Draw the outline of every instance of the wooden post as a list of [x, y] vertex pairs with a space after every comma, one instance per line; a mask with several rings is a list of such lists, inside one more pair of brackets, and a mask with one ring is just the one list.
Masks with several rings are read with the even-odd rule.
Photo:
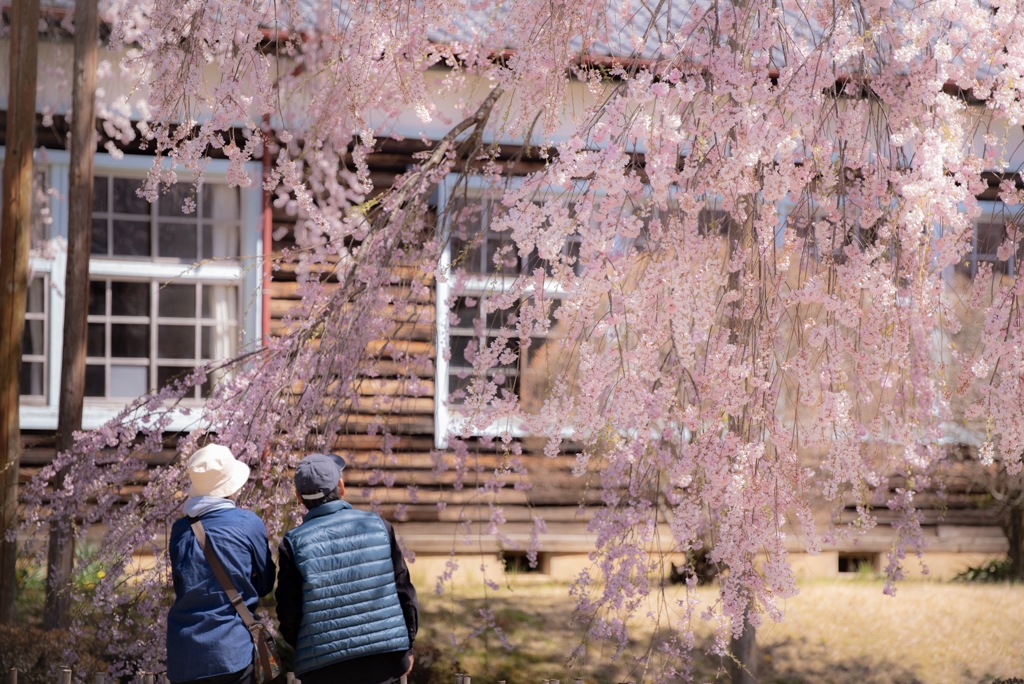
[[[95, 96], [98, 59], [98, 21], [97, 0], [75, 0], [73, 108], [70, 153], [69, 213], [61, 383], [56, 449], [58, 453], [69, 451], [74, 445], [73, 434], [81, 429], [84, 397], [87, 322], [95, 144]], [[69, 622], [70, 586], [73, 568], [74, 546], [70, 520], [64, 519], [55, 510], [50, 529], [44, 625], [47, 629], [66, 628]], [[61, 470], [52, 482], [55, 489], [62, 488], [66, 472]]]
[[18, 472], [21, 450], [20, 427], [20, 372], [27, 292], [33, 185], [33, 152], [35, 140], [35, 105], [37, 81], [38, 31], [40, 15], [39, 0], [19, 0], [10, 5], [9, 89], [6, 131], [6, 154], [3, 172], [2, 215], [0, 219], [0, 624], [15, 623], [16, 567], [16, 542], [7, 536], [16, 526]]
[[18, 672], [17, 668], [12, 667], [10, 670], [10, 684], [18, 684]]
[[95, 675], [94, 684], [105, 684], [106, 678], [103, 673], [96, 673]]

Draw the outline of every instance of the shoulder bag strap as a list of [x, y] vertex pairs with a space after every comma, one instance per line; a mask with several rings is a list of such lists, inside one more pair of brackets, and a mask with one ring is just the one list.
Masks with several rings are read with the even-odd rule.
[[196, 519], [191, 522], [191, 527], [212, 571], [228, 597], [232, 605], [238, 613], [246, 627], [251, 630], [256, 622], [241, 596], [227, 574], [206, 535], [205, 530], [200, 520]]

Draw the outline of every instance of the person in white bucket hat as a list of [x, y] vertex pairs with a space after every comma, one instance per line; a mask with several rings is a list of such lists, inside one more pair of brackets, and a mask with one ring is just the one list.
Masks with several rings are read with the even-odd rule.
[[237, 507], [232, 499], [246, 483], [250, 474], [250, 467], [236, 458], [229, 448], [217, 444], [208, 444], [192, 454], [187, 463], [187, 471], [191, 482], [182, 517], [172, 525], [169, 547], [175, 598], [167, 617], [167, 677], [174, 684], [249, 684], [253, 682], [253, 640], [212, 570], [193, 530], [192, 523], [200, 520], [208, 542], [250, 611], [255, 613], [260, 597], [269, 593], [273, 588], [276, 571], [263, 522], [252, 512]]
[[210, 444], [196, 451], [188, 461], [188, 471], [191, 481], [189, 497], [201, 497], [228, 498], [236, 494], [247, 481], [250, 474], [249, 465], [237, 460], [228, 448], [217, 444]]

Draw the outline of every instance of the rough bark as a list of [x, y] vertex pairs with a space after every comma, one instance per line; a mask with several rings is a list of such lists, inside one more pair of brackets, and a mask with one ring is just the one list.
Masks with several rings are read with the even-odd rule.
[[1004, 531], [1006, 535], [1009, 547], [1008, 553], [1011, 564], [1012, 580], [1019, 582], [1024, 582], [1024, 499], [1023, 494], [1011, 505], [1007, 507], [1004, 519]]
[[[98, 56], [98, 33], [97, 0], [76, 0], [75, 21], [73, 103], [74, 116], [71, 130], [69, 196], [68, 255], [66, 271], [65, 306], [58, 427], [56, 438], [57, 452], [67, 452], [74, 446], [74, 433], [81, 429], [84, 397], [91, 228], [95, 142], [95, 97]], [[44, 626], [49, 629], [64, 628], [69, 625], [70, 587], [73, 569], [74, 545], [72, 530], [73, 521], [54, 515], [50, 528]], [[56, 488], [63, 486], [65, 472], [60, 472], [53, 483]]]
[[730, 653], [734, 659], [729, 661], [730, 680], [732, 684], [757, 684], [757, 657], [756, 630], [749, 620], [745, 618], [743, 632], [740, 637], [731, 639], [730, 644]]
[[15, 618], [14, 604], [16, 592], [16, 543], [12, 536], [17, 520], [17, 489], [21, 444], [20, 438], [19, 401], [20, 370], [28, 280], [28, 261], [31, 227], [34, 134], [38, 44], [39, 0], [19, 0], [10, 7], [10, 55], [9, 105], [6, 133], [6, 151], [3, 180], [2, 235], [0, 239], [0, 472], [3, 478], [0, 493], [0, 624], [12, 624]]

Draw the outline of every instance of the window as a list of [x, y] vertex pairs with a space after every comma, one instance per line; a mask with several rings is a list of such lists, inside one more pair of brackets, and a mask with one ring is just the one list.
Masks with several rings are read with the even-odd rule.
[[[149, 388], [161, 387], [199, 365], [235, 355], [238, 323], [237, 318], [239, 288], [232, 285], [145, 281], [94, 279], [90, 284], [86, 378], [85, 392], [88, 397], [129, 398], [145, 394]], [[193, 390], [192, 398], [197, 398], [207, 386]]]
[[[449, 313], [448, 342], [450, 353], [447, 373], [449, 407], [462, 405], [473, 376], [472, 358], [475, 354], [493, 344], [501, 344], [499, 334], [513, 325], [519, 309], [490, 311], [488, 294], [471, 293], [457, 298]], [[523, 394], [537, 390], [530, 384], [538, 382], [538, 367], [542, 362], [545, 343], [557, 335], [550, 326], [547, 330], [536, 330], [530, 337], [530, 345], [523, 346], [518, 337], [506, 340], [504, 344], [509, 353], [491, 373], [498, 385], [505, 390], [522, 398]], [[558, 297], [554, 296], [540, 302], [545, 308], [549, 320], [553, 320], [559, 303]], [[520, 302], [520, 307], [538, 305], [534, 297], [525, 297]]]
[[[182, 282], [176, 280], [93, 278], [90, 285], [86, 387], [86, 396], [113, 398], [136, 397], [163, 385], [198, 365], [235, 355], [239, 315], [240, 291], [232, 276], [214, 281]], [[204, 185], [198, 193], [191, 183], [178, 182], [151, 204], [137, 195], [143, 179], [110, 175], [96, 175], [94, 190], [92, 253], [98, 257], [125, 258], [178, 266], [201, 262], [240, 265], [240, 191], [225, 185]], [[185, 203], [196, 203], [193, 212], [183, 210]], [[198, 398], [202, 388], [195, 388], [192, 398]]]
[[971, 248], [961, 261], [954, 266], [955, 272], [972, 279], [977, 273], [979, 265], [986, 262], [991, 264], [994, 273], [1005, 274], [1014, 274], [1020, 254], [1012, 252], [999, 256], [1000, 249], [1007, 237], [1018, 237], [1021, 229], [1017, 225], [1001, 220], [991, 213], [974, 223]]
[[[95, 427], [114, 415], [128, 401], [157, 388], [199, 365], [236, 355], [243, 345], [257, 342], [261, 300], [255, 295], [260, 285], [261, 219], [262, 197], [258, 182], [248, 189], [231, 188], [226, 184], [226, 162], [212, 162], [199, 191], [185, 178], [151, 204], [137, 195], [152, 161], [151, 157], [127, 156], [119, 160], [102, 153], [96, 157], [88, 314], [84, 428]], [[32, 270], [35, 275], [28, 297], [22, 371], [22, 425], [28, 429], [53, 429], [57, 421], [66, 259], [60, 238], [67, 236], [67, 153], [49, 150], [42, 166], [51, 185], [49, 237], [33, 243]], [[210, 382], [194, 390], [186, 401], [199, 402], [212, 386]], [[249, 167], [250, 174], [259, 174], [259, 164]], [[187, 427], [184, 417], [171, 428]]]
[[[95, 179], [92, 240], [92, 255], [137, 258], [180, 263], [192, 263], [205, 260], [239, 260], [239, 190], [225, 185], [204, 185], [201, 192], [196, 192], [192, 183], [178, 182], [151, 204], [137, 195], [143, 184], [142, 179], [97, 175]], [[189, 214], [182, 210], [186, 203], [197, 205]]]
[[[547, 342], [559, 336], [554, 323], [562, 292], [553, 278], [549, 278], [542, 293], [528, 288], [513, 307], [497, 307], [492, 300], [507, 291], [518, 278], [531, 275], [540, 267], [550, 276], [555, 270], [549, 260], [542, 259], [536, 249], [525, 257], [519, 254], [509, 234], [492, 230], [490, 225], [502, 210], [499, 193], [479, 186], [473, 187], [463, 196], [446, 201], [449, 190], [442, 184], [439, 215], [447, 217], [449, 237], [447, 248], [442, 258], [442, 269], [461, 273], [459, 289], [453, 298], [452, 282], [439, 282], [437, 294], [437, 337], [439, 346], [435, 387], [435, 441], [443, 448], [448, 430], [457, 422], [469, 388], [474, 379], [473, 359], [476, 354], [493, 345], [504, 345], [506, 350], [488, 376], [500, 389], [524, 399], [527, 395], [538, 395], [539, 386], [549, 378], [543, 367]], [[509, 338], [503, 329], [514, 324], [523, 307], [531, 307], [547, 316], [549, 324], [530, 331], [528, 343], [515, 336]], [[558, 237], [561, 262], [579, 273], [579, 234], [571, 233], [566, 237]]]
[[506, 575], [545, 575], [550, 573], [547, 569], [549, 565], [549, 560], [546, 554], [538, 553], [532, 566], [526, 552], [505, 550], [499, 553], [499, 557]]
[[48, 361], [47, 349], [48, 345], [48, 279], [47, 275], [37, 275], [31, 278], [27, 294], [25, 325], [22, 342], [22, 359], [20, 375], [20, 392], [23, 398], [35, 403], [44, 403], [47, 397]]
[[870, 553], [838, 553], [837, 568], [839, 574], [844, 575], [871, 574], [877, 572], [878, 564], [878, 554]]

